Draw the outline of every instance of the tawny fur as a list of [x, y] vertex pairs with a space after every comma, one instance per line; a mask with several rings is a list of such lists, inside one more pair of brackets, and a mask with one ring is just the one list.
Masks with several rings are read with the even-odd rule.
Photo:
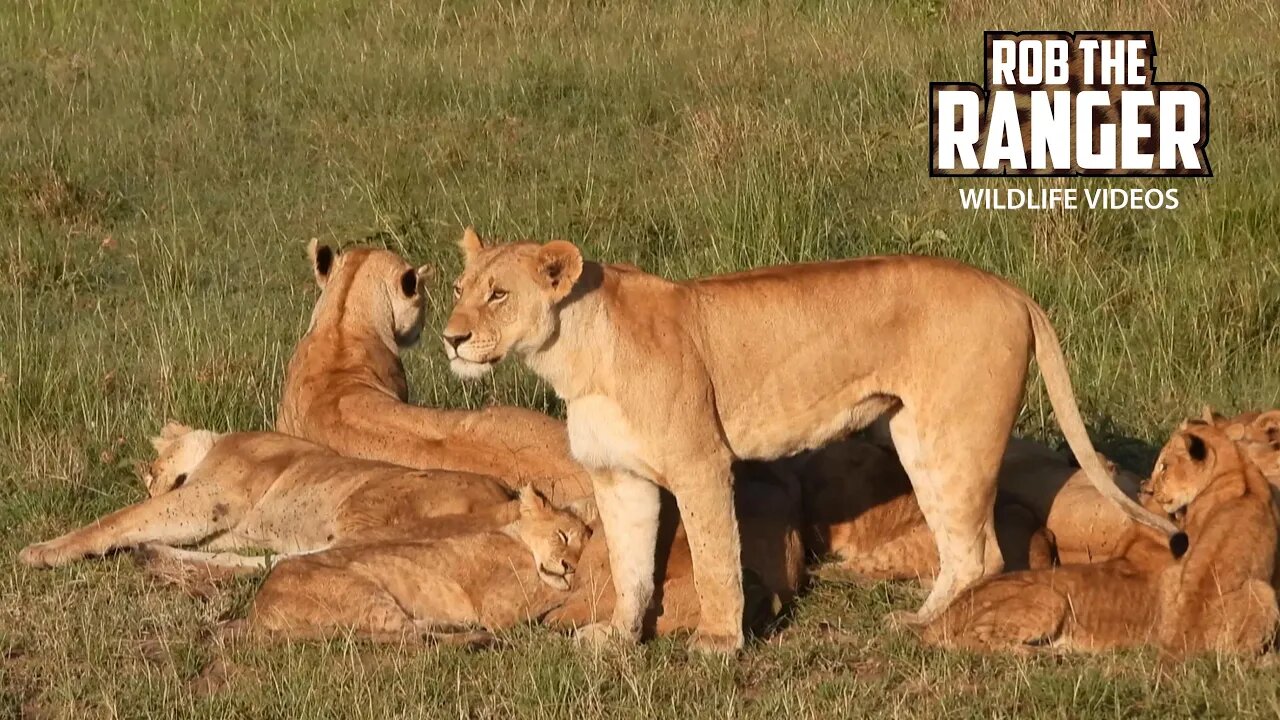
[[382, 539], [443, 537], [454, 532], [461, 522], [474, 525], [476, 513], [494, 512], [512, 496], [502, 484], [486, 476], [440, 470], [413, 470], [379, 462], [344, 457], [314, 443], [277, 433], [235, 433], [219, 435], [170, 423], [154, 442], [159, 456], [145, 477], [151, 497], [106, 516], [53, 540], [29, 546], [19, 553], [22, 563], [45, 568], [114, 550], [147, 544], [197, 547], [203, 550], [258, 549], [287, 554], [310, 552], [342, 544]]
[[350, 633], [377, 639], [431, 637], [438, 633], [476, 628], [499, 630], [536, 620], [564, 600], [574, 579], [579, 557], [591, 531], [585, 522], [570, 511], [553, 508], [532, 489], [520, 492], [518, 519], [500, 529], [425, 542], [376, 543], [336, 549], [283, 561], [270, 572], [254, 599], [247, 618], [248, 632], [273, 639], [314, 638]]
[[466, 267], [454, 286], [457, 299], [444, 333], [451, 368], [461, 376], [478, 377], [507, 355], [516, 354], [567, 402], [570, 444], [575, 458], [588, 468], [610, 546], [611, 567], [619, 598], [610, 625], [590, 628], [588, 638], [638, 637], [651, 592], [660, 486], [671, 490], [681, 505], [693, 555], [702, 614], [694, 647], [721, 652], [740, 648], [743, 605], [738, 528], [732, 501], [730, 466], [735, 459], [771, 459], [822, 446], [891, 411], [890, 430], [941, 553], [941, 571], [919, 617], [933, 617], [965, 586], [1002, 565], [995, 542], [993, 514], [997, 469], [1022, 399], [1030, 358], [1035, 355], [1065, 437], [1100, 492], [1144, 521], [1171, 533], [1169, 522], [1143, 511], [1114, 486], [1098, 462], [1075, 404], [1062, 352], [1046, 315], [1026, 294], [999, 278], [952, 261], [921, 257], [884, 257], [774, 268], [674, 283], [630, 268], [586, 262], [577, 248], [565, 241], [487, 247], [470, 228], [461, 241]]
[[1226, 418], [1206, 408], [1205, 418], [1224, 430], [1230, 439], [1234, 440], [1273, 486], [1280, 488], [1280, 410], [1273, 410], [1262, 412], [1246, 412], [1231, 418]]
[[1271, 487], [1246, 450], [1238, 446], [1223, 428], [1192, 421], [1184, 424], [1162, 450], [1149, 484], [1153, 500], [1170, 514], [1180, 514], [1191, 546], [1185, 557], [1163, 579], [1160, 607], [1159, 638], [1162, 651], [1174, 656], [1214, 652], [1258, 654], [1273, 641], [1278, 617], [1276, 596], [1271, 583], [1276, 567], [1277, 511]]
[[590, 494], [588, 474], [571, 458], [564, 423], [535, 411], [515, 407], [493, 406], [479, 410], [439, 409], [408, 404], [408, 387], [399, 352], [417, 341], [423, 322], [427, 268], [415, 270], [395, 253], [377, 249], [353, 249], [338, 253], [313, 241], [309, 249], [321, 294], [314, 309], [309, 330], [298, 345], [288, 367], [275, 427], [278, 431], [311, 440], [347, 456], [383, 461], [414, 468], [454, 470], [494, 476], [511, 488], [530, 483], [559, 503]]
[[[742, 535], [742, 563], [747, 573], [747, 612], [743, 623], [752, 630], [760, 630], [800, 592], [805, 576], [805, 550], [800, 531], [801, 505], [799, 481], [775, 465], [740, 463], [735, 468], [735, 499]], [[642, 631], [645, 636], [696, 630], [699, 617], [699, 605], [693, 576], [692, 557], [683, 526], [677, 523], [673, 499], [664, 497], [662, 526], [657, 547], [657, 576], [662, 578], [655, 593], [653, 605], [647, 610]], [[596, 532], [588, 544], [579, 563], [578, 580], [564, 604], [549, 613], [545, 621], [554, 626], [579, 628], [607, 620], [611, 616], [616, 598], [609, 569], [608, 548], [604, 533]]]
[[1180, 428], [1162, 451], [1149, 484], [1147, 507], [1181, 517], [1190, 549], [1177, 561], [1169, 551], [1164, 537], [1132, 523], [1116, 558], [1100, 563], [1010, 574], [985, 581], [964, 594], [921, 635], [926, 642], [969, 649], [1026, 651], [1038, 646], [1087, 651], [1116, 649], [1156, 642], [1166, 654], [1177, 657], [1211, 651], [1256, 654], [1273, 641], [1278, 617], [1276, 597], [1270, 583], [1276, 566], [1277, 514], [1270, 486], [1244, 453], [1219, 429], [1203, 423], [1189, 423]]
[[1102, 562], [1009, 573], [984, 580], [962, 594], [938, 619], [920, 629], [921, 640], [931, 644], [970, 650], [1028, 652], [1038, 647], [1075, 651], [1101, 651], [1141, 645], [1154, 638], [1161, 574], [1175, 564], [1166, 536], [1136, 523], [1130, 524], [1111, 559]]

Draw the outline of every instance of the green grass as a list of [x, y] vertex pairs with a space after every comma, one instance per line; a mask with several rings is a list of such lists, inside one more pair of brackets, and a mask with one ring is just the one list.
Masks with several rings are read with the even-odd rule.
[[[371, 647], [350, 643], [221, 651], [202, 638], [209, 624], [242, 608], [253, 586], [200, 602], [148, 584], [125, 556], [43, 573], [17, 566], [16, 551], [141, 496], [129, 467], [148, 455], [146, 439], [167, 416], [216, 429], [269, 428], [286, 360], [316, 294], [303, 258], [306, 239], [380, 244], [440, 266], [431, 322], [439, 327], [458, 260], [452, 245], [467, 222], [496, 237], [571, 238], [597, 256], [680, 277], [774, 263], [898, 251], [953, 256], [1013, 278], [1051, 311], [1068, 353], [1082, 407], [1101, 445], [1140, 471], [1172, 424], [1208, 402], [1225, 410], [1280, 406], [1280, 193], [1280, 17], [1268, 1], [1138, 3], [959, 0], [876, 0], [842, 3], [538, 3], [271, 2], [219, 0], [172, 3], [49, 0], [6, 3], [0, 10], [0, 556], [0, 716], [496, 717], [661, 716], [1159, 717], [1276, 715], [1280, 686], [1269, 664], [1204, 661], [1163, 673], [1149, 654], [1020, 660], [940, 654], [880, 625], [884, 612], [920, 601], [914, 587], [821, 584], [797, 606], [791, 625], [728, 666], [687, 656], [680, 640], [662, 640], [621, 657], [595, 658], [545, 630], [517, 631], [503, 650], [475, 653]], [[980, 79], [983, 29], [1154, 29], [1162, 79], [1202, 81], [1212, 95], [1211, 181], [1089, 181], [1094, 185], [1178, 187], [1183, 206], [1174, 212], [963, 212], [955, 189], [978, 181], [927, 178], [927, 82]], [[406, 358], [417, 401], [452, 406], [519, 403], [559, 412], [552, 394], [512, 366], [479, 385], [461, 386], [430, 341]], [[1056, 431], [1041, 389], [1033, 385], [1019, 430], [1051, 439]], [[228, 687], [206, 694], [197, 679], [208, 666], [227, 668]]]

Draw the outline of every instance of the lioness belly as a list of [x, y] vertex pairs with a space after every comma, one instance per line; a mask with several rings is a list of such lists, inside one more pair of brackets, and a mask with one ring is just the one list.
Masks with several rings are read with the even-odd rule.
[[897, 402], [894, 398], [882, 395], [868, 395], [859, 388], [852, 388], [832, 394], [819, 403], [803, 407], [794, 407], [783, 401], [771, 409], [763, 406], [746, 406], [724, 414], [722, 420], [731, 449], [737, 457], [744, 459], [771, 460], [818, 448], [868, 426]]

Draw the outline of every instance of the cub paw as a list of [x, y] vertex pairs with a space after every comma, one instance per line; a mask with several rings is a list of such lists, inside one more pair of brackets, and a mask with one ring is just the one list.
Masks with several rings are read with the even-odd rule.
[[708, 633], [698, 630], [690, 641], [690, 648], [699, 654], [726, 657], [732, 657], [743, 648], [743, 637], [741, 633], [735, 634], [726, 634]]

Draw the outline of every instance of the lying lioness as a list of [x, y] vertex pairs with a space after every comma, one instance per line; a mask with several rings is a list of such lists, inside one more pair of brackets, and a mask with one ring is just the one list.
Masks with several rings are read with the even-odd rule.
[[409, 537], [424, 538], [452, 534], [460, 522], [475, 523], [467, 514], [483, 513], [511, 499], [505, 487], [492, 478], [461, 472], [412, 470], [378, 462], [344, 457], [310, 442], [277, 433], [233, 433], [223, 435], [170, 423], [153, 442], [159, 456], [145, 476], [150, 497], [48, 542], [28, 546], [19, 554], [22, 563], [45, 568], [118, 549], [142, 545], [197, 546], [204, 550], [263, 549], [285, 554], [310, 552], [350, 542]]
[[922, 638], [931, 643], [965, 648], [1028, 650], [1039, 645], [1071, 650], [1120, 649], [1156, 640], [1164, 652], [1177, 656], [1211, 650], [1250, 653], [1259, 651], [1273, 637], [1277, 620], [1276, 598], [1269, 582], [1275, 566], [1277, 519], [1269, 487], [1258, 471], [1220, 430], [1195, 421], [1183, 425], [1162, 451], [1149, 486], [1148, 506], [1182, 517], [1186, 535], [1174, 536], [1173, 551], [1187, 550], [1177, 563], [1166, 547], [1165, 538], [1133, 524], [1118, 558], [1101, 563], [1003, 575], [983, 582], [963, 594], [937, 621], [923, 629]]
[[417, 341], [423, 322], [427, 266], [415, 269], [394, 253], [378, 249], [354, 249], [339, 253], [313, 240], [309, 246], [313, 272], [322, 291], [313, 311], [310, 327], [289, 363], [275, 429], [324, 445], [343, 455], [383, 461], [414, 468], [455, 470], [494, 476], [512, 489], [529, 482], [557, 503], [589, 495], [588, 475], [570, 456], [565, 424], [541, 413], [520, 408], [495, 406], [479, 410], [447, 410], [407, 404], [408, 387], [398, 352]]
[[315, 638], [350, 632], [377, 640], [412, 640], [477, 627], [494, 631], [537, 619], [564, 600], [574, 578], [579, 556], [590, 534], [586, 521], [567, 510], [553, 508], [531, 487], [520, 490], [518, 519], [500, 529], [424, 542], [376, 543], [328, 550], [279, 562], [266, 578], [252, 604], [245, 625], [231, 628], [232, 632], [259, 634], [271, 638]]
[[1163, 578], [1158, 635], [1163, 651], [1175, 656], [1208, 652], [1258, 653], [1274, 639], [1278, 616], [1276, 596], [1270, 584], [1276, 567], [1277, 513], [1271, 488], [1246, 451], [1231, 440], [1222, 428], [1191, 420], [1182, 426], [1161, 452], [1149, 484], [1153, 498], [1168, 514], [1181, 516], [1192, 546], [1188, 554]]
[[939, 548], [942, 569], [917, 619], [932, 619], [968, 584], [1002, 567], [992, 522], [996, 474], [1021, 401], [1033, 349], [1064, 436], [1100, 493], [1145, 523], [1171, 534], [1168, 520], [1144, 511], [1113, 484], [1095, 455], [1077, 408], [1061, 349], [1047, 316], [1025, 293], [993, 275], [948, 260], [926, 257], [884, 257], [773, 268], [675, 283], [631, 268], [586, 262], [577, 247], [565, 241], [487, 247], [471, 228], [461, 238], [466, 267], [455, 284], [456, 303], [442, 335], [453, 371], [464, 378], [482, 375], [510, 353], [520, 357], [566, 401], [573, 456], [589, 470], [609, 543], [617, 599], [611, 625], [587, 628], [587, 638], [637, 637], [652, 594], [660, 485], [671, 490], [680, 503], [692, 550], [702, 616], [694, 647], [721, 652], [741, 648], [743, 601], [739, 543], [729, 470], [734, 459], [772, 459], [821, 446], [889, 412], [892, 437]]

